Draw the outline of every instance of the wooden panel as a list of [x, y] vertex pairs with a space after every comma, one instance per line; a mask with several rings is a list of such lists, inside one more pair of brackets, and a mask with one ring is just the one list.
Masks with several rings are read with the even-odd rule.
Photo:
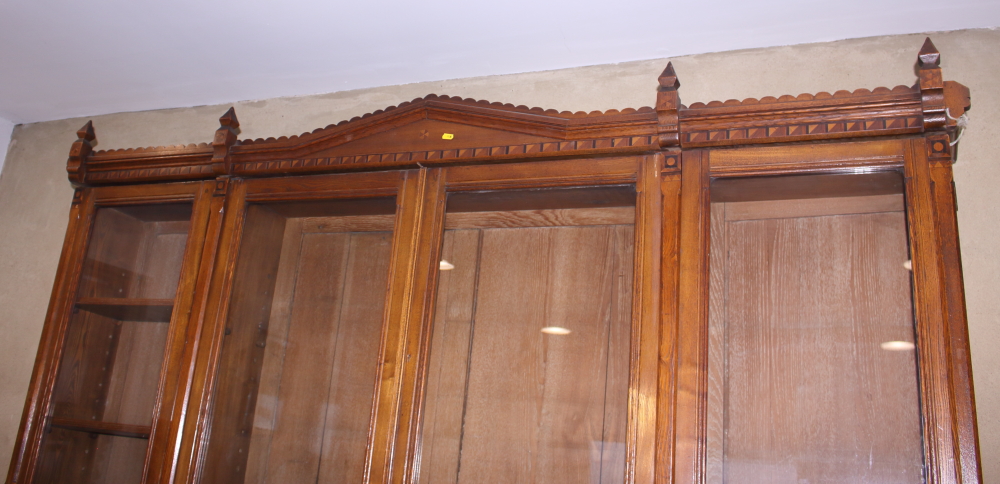
[[77, 308], [114, 319], [133, 321], [160, 322], [169, 322], [171, 313], [173, 309], [173, 299], [98, 298], [81, 298], [76, 304]]
[[279, 260], [281, 242], [286, 219], [265, 207], [253, 205], [248, 208], [238, 260], [233, 275], [232, 299], [226, 324], [212, 411], [210, 441], [204, 456], [202, 481], [221, 484], [242, 482], [244, 477], [257, 397], [257, 389], [266, 342], [271, 306]]
[[563, 226], [616, 225], [634, 223], [636, 211], [634, 207], [609, 207], [605, 208], [571, 209], [467, 212], [449, 212], [445, 222], [445, 229], [502, 228]]
[[423, 410], [422, 441], [419, 483], [455, 482], [458, 471], [470, 348], [478, 276], [481, 230], [449, 230], [445, 232], [441, 257], [455, 265], [454, 269], [441, 272], [438, 283], [436, 307], [431, 344], [432, 356], [427, 374], [426, 392], [429, 396]]
[[51, 418], [51, 425], [52, 427], [106, 435], [110, 435], [146, 439], [150, 436], [151, 425], [137, 425], [103, 422], [89, 420], [62, 418]]
[[907, 257], [905, 222], [902, 212], [721, 222], [728, 205], [713, 210], [713, 268], [712, 283], [709, 365], [709, 428], [707, 482], [755, 483], [760, 482], [922, 482], [922, 452], [915, 358], [913, 351], [886, 351], [879, 344], [888, 341], [914, 341], [908, 273], [902, 266]]
[[[168, 332], [168, 325], [135, 322], [139, 320], [169, 321], [178, 281], [190, 223], [191, 205], [165, 205], [161, 213], [152, 205], [100, 209], [98, 213], [82, 274], [78, 310], [70, 322], [63, 359], [51, 410], [55, 422], [87, 420], [99, 426], [129, 426], [146, 428], [144, 438], [149, 437]], [[80, 431], [60, 431], [51, 433], [44, 443], [40, 479], [58, 481], [67, 472], [86, 482], [138, 482], [143, 470], [148, 442], [107, 437], [95, 439]], [[96, 432], [121, 436], [121, 432]]]
[[859, 168], [898, 168], [903, 164], [904, 143], [900, 140], [879, 140], [863, 142], [827, 144], [808, 144], [791, 146], [743, 148], [727, 150], [711, 150], [710, 155], [711, 177], [739, 176], [793, 173], [850, 171]]
[[[284, 354], [267, 354], [278, 358], [265, 358], [262, 380], [273, 384], [275, 372], [281, 376], [277, 394], [260, 394], [254, 427], [271, 431], [254, 435], [251, 444], [251, 454], [266, 456], [266, 460], [252, 463], [245, 482], [310, 482], [315, 481], [360, 482], [364, 471], [364, 459], [375, 380], [376, 360], [379, 342], [391, 233], [372, 233], [306, 234], [302, 236], [301, 251], [297, 261], [298, 269]], [[266, 451], [255, 450], [260, 446], [267, 447]]]
[[708, 352], [707, 427], [705, 449], [705, 482], [709, 484], [720, 484], [724, 482], [725, 417], [726, 340], [725, 325], [719, 322], [725, 322], [726, 308], [726, 227], [726, 209], [728, 204], [718, 203], [711, 206], [710, 234], [709, 313]]
[[[445, 301], [439, 306], [431, 359], [432, 374], [428, 384], [428, 400], [421, 482], [624, 482], [631, 304], [633, 231], [628, 225], [599, 227], [528, 228], [454, 232], [450, 237], [450, 254], [465, 272], [441, 281]], [[469, 280], [472, 276], [478, 237], [482, 237], [474, 306], [470, 308]], [[572, 329], [570, 335], [547, 335], [539, 330], [548, 325]], [[470, 346], [465, 325], [473, 317], [474, 335]], [[464, 387], [451, 376], [467, 368]]]
[[726, 203], [725, 220], [730, 221], [782, 218], [812, 217], [839, 214], [856, 214], [890, 212], [901, 212], [904, 208], [903, 194], [892, 194], [857, 197], [818, 198], [796, 200], [792, 203], [786, 200], [776, 200], [737, 202]]
[[898, 194], [903, 192], [903, 180], [900, 172], [896, 171], [868, 173], [863, 175], [849, 174], [793, 175], [773, 177], [720, 178], [711, 181], [711, 198], [713, 202], [727, 202], [845, 197]]

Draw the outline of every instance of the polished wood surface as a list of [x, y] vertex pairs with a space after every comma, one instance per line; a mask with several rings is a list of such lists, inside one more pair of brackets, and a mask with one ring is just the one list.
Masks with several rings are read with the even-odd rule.
[[[205, 474], [205, 482], [300, 482], [317, 480], [358, 481], [363, 475], [373, 393], [392, 231], [371, 231], [373, 223], [357, 221], [381, 215], [315, 216], [322, 211], [338, 212], [338, 203], [309, 206], [250, 206], [234, 291], [238, 296], [230, 310], [229, 339], [223, 349], [223, 369], [231, 369], [220, 375]], [[306, 213], [314, 216], [285, 218], [284, 214], [294, 215]], [[244, 333], [243, 341], [233, 337]]]
[[[432, 346], [421, 467], [421, 482], [527, 482], [624, 482], [624, 473], [631, 300], [632, 229], [628, 226], [516, 228], [447, 231], [442, 257], [464, 270], [453, 279], [448, 275], [439, 282], [439, 309]], [[546, 326], [564, 327], [573, 331], [567, 335], [549, 335], [539, 331]]]
[[[888, 351], [879, 344], [894, 341], [913, 342], [914, 334], [909, 275], [903, 264], [907, 259], [906, 236], [902, 194], [827, 200], [825, 213], [795, 210], [802, 200], [774, 201], [788, 207], [751, 214], [741, 208], [730, 217], [732, 202], [712, 204], [712, 268], [709, 343], [709, 441], [707, 482], [897, 482], [923, 482], [915, 351]], [[879, 206], [879, 198], [896, 197], [895, 204]]]
[[[427, 399], [432, 392], [455, 394], [465, 384], [483, 402], [492, 392], [474, 363], [465, 376], [449, 381], [437, 358], [491, 362], [496, 369], [517, 364], [480, 353], [432, 352], [441, 341], [436, 315], [466, 295], [448, 289], [460, 272], [439, 271], [443, 250], [455, 250], [451, 234], [592, 232], [632, 223], [629, 328], [627, 346], [625, 420], [622, 480], [629, 483], [699, 483], [725, 476], [718, 410], [711, 405], [725, 388], [708, 362], [718, 358], [710, 276], [710, 202], [724, 202], [729, 224], [781, 224], [790, 217], [821, 219], [849, 212], [866, 219], [905, 209], [912, 273], [922, 457], [928, 483], [981, 482], [952, 178], [956, 121], [970, 106], [968, 89], [943, 77], [941, 55], [929, 40], [919, 51], [915, 86], [683, 104], [680, 77], [670, 64], [658, 78], [654, 107], [579, 114], [431, 95], [298, 136], [238, 141], [239, 121], [233, 108], [222, 116], [211, 143], [95, 152], [96, 132], [91, 122], [79, 131], [66, 164], [70, 181], [78, 188], [7, 482], [185, 483], [326, 479], [343, 468], [353, 483], [413, 483], [456, 467], [485, 476], [490, 456], [463, 459], [443, 435], [463, 430], [447, 416], [455, 398]], [[347, 344], [338, 330], [315, 322], [336, 282], [309, 289], [287, 282], [342, 274], [347, 288], [367, 287], [364, 305], [383, 295], [381, 309], [364, 313], [370, 344]], [[343, 374], [343, 356], [355, 350], [373, 354], [370, 375], [352, 367], [344, 384], [371, 391], [289, 398], [281, 388], [336, 388], [333, 373]], [[359, 255], [379, 233], [390, 234], [388, 254], [376, 257], [387, 278], [348, 279], [352, 258], [329, 248], [335, 245]], [[496, 300], [524, 289], [500, 279], [542, 269], [511, 261], [496, 269]], [[165, 285], [144, 276], [158, 265], [175, 267], [180, 277]], [[338, 404], [357, 410], [345, 427], [332, 428]], [[603, 271], [583, 257], [565, 261], [592, 269], [567, 288]], [[92, 469], [86, 476], [63, 474], [55, 461]], [[141, 269], [127, 265], [141, 253], [163, 251]], [[844, 430], [867, 418], [843, 414]], [[118, 425], [135, 425], [128, 437], [111, 433]], [[423, 437], [440, 434], [440, 445], [425, 448]], [[141, 248], [127, 247], [129, 238], [148, 240]], [[109, 253], [105, 259], [87, 258], [91, 249]], [[495, 395], [528, 394], [513, 386]], [[569, 390], [591, 389], [600, 376]], [[294, 343], [302, 332], [323, 336]], [[338, 468], [333, 453], [353, 462]], [[472, 409], [484, 430], [486, 413]], [[516, 312], [521, 300], [497, 309]], [[116, 237], [98, 235], [113, 224]], [[508, 360], [521, 348], [507, 345]], [[72, 449], [93, 449], [82, 457]]]
[[49, 421], [52, 427], [98, 434], [110, 435], [143, 439], [148, 439], [151, 431], [151, 426], [147, 425], [138, 425], [77, 419], [54, 417]]

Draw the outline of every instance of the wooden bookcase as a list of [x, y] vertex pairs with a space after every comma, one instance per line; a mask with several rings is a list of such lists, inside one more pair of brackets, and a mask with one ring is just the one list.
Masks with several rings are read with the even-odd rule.
[[916, 86], [683, 105], [671, 65], [660, 75], [654, 108], [572, 113], [431, 95], [298, 136], [239, 141], [236, 113], [230, 108], [210, 144], [94, 152], [94, 129], [88, 122], [71, 148], [67, 168], [77, 193], [7, 483], [218, 484], [324, 482], [395, 483], [483, 482], [604, 483], [882, 482], [977, 483], [981, 481], [952, 177], [958, 117], [969, 108], [969, 90], [941, 75], [940, 56], [929, 39], [918, 54]]

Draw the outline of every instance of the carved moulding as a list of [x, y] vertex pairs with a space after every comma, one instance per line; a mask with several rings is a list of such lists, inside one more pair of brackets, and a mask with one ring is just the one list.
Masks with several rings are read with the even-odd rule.
[[[93, 152], [94, 132], [90, 122], [79, 132], [66, 167], [75, 185], [93, 185], [195, 180], [226, 176], [256, 177], [407, 168], [440, 165], [636, 154], [668, 150], [938, 133], [953, 140], [958, 118], [969, 106], [968, 89], [955, 82], [942, 80], [939, 54], [928, 38], [918, 56], [918, 82], [914, 86], [775, 97], [681, 105], [678, 77], [670, 63], [659, 77], [655, 107], [573, 113], [432, 94], [296, 136], [238, 141], [239, 122], [232, 107], [222, 117], [212, 143]], [[930, 156], [936, 161], [954, 156], [948, 142]], [[676, 155], [667, 153], [674, 162], [665, 167], [676, 168]]]

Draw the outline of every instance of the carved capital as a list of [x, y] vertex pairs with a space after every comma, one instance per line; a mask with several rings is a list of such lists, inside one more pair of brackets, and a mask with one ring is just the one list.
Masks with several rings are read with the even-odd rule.
[[236, 116], [234, 108], [232, 107], [219, 119], [221, 127], [217, 129], [212, 143], [213, 149], [212, 165], [214, 174], [221, 176], [230, 174], [232, 170], [231, 164], [229, 158], [229, 151], [231, 146], [235, 144], [239, 130], [239, 122]]
[[671, 62], [665, 69], [658, 78], [659, 84], [657, 95], [656, 109], [658, 121], [657, 131], [658, 135], [658, 145], [662, 148], [680, 145], [678, 113], [680, 106], [679, 94], [676, 90], [681, 86]]
[[96, 139], [92, 121], [88, 121], [84, 126], [77, 131], [78, 139], [72, 144], [67, 164], [67, 169], [69, 180], [76, 186], [81, 186], [85, 184], [87, 159], [93, 151], [93, 143]]

